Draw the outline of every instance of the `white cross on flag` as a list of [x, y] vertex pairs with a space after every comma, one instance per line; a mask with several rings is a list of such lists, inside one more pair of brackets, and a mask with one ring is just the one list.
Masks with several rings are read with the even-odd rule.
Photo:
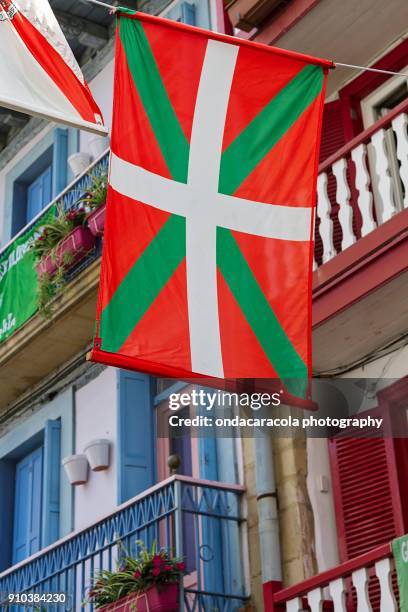
[[104, 127], [101, 112], [93, 97], [55, 16], [47, 0], [0, 0], [0, 106], [43, 117], [72, 126], [99, 133], [108, 133]]

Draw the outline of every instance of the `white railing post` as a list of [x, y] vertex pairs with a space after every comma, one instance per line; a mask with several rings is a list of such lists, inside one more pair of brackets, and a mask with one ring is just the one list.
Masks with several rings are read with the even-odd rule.
[[342, 230], [342, 250], [344, 250], [353, 244], [356, 240], [353, 230], [353, 210], [350, 204], [350, 190], [347, 179], [347, 160], [343, 158], [333, 164], [332, 168], [337, 184], [336, 198], [339, 205], [338, 217]]
[[404, 201], [404, 207], [408, 208], [408, 136], [407, 132], [408, 118], [407, 114], [403, 113], [392, 121], [392, 127], [396, 135], [397, 141], [397, 155], [400, 165], [399, 173], [405, 190]]
[[375, 563], [375, 571], [380, 583], [380, 590], [381, 594], [380, 605], [380, 612], [397, 612], [397, 607], [393, 591], [392, 580], [391, 574], [393, 569], [391, 559], [385, 558]]
[[370, 175], [367, 168], [366, 160], [367, 150], [366, 145], [362, 144], [352, 150], [351, 157], [355, 165], [356, 173], [355, 183], [359, 193], [358, 198], [358, 206], [362, 216], [362, 222], [361, 235], [364, 236], [375, 229], [376, 225], [373, 214], [373, 197], [369, 189], [370, 183]]
[[382, 223], [390, 219], [398, 211], [394, 201], [394, 193], [390, 169], [390, 163], [387, 152], [386, 143], [386, 132], [383, 128], [373, 134], [371, 140], [375, 153], [375, 169], [378, 180], [378, 195], [380, 199], [379, 205], [381, 209], [379, 212], [377, 206], [377, 213], [380, 212]]
[[317, 213], [320, 219], [319, 232], [323, 245], [323, 263], [327, 262], [337, 254], [333, 241], [333, 222], [331, 216], [331, 205], [327, 190], [327, 173], [322, 173], [318, 176], [317, 191], [318, 198], [317, 205]]
[[360, 569], [353, 572], [352, 577], [353, 584], [356, 590], [357, 596], [357, 612], [372, 612], [372, 608], [369, 600], [368, 589], [368, 571], [365, 567]]
[[343, 578], [339, 578], [329, 583], [329, 591], [331, 596], [333, 600], [334, 608], [334, 612], [346, 612], [345, 586], [345, 582]]
[[308, 593], [308, 602], [312, 612], [323, 612], [323, 592], [321, 588], [316, 588]]
[[303, 607], [301, 598], [297, 597], [287, 602], [286, 603], [286, 612], [303, 612]]

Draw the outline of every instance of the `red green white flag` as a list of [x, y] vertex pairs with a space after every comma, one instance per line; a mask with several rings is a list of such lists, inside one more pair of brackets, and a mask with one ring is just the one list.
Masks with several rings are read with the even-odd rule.
[[39, 116], [93, 132], [106, 134], [107, 130], [103, 125], [103, 118], [55, 16], [47, 0], [0, 0], [0, 106]]
[[139, 13], [119, 16], [116, 43], [114, 104], [108, 198], [95, 340], [91, 358], [96, 361], [165, 376], [185, 377], [192, 373], [219, 379], [252, 378], [307, 379], [311, 365], [311, 280], [313, 252], [312, 235], [320, 129], [326, 75], [330, 62], [264, 46]]

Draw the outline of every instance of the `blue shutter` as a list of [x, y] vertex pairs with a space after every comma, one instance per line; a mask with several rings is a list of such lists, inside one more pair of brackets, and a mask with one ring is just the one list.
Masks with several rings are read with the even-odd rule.
[[144, 374], [122, 370], [118, 370], [118, 503], [122, 503], [153, 485], [155, 481], [155, 450], [154, 417], [150, 377]]
[[44, 440], [44, 463], [43, 496], [42, 531], [42, 546], [44, 547], [49, 545], [56, 541], [59, 537], [60, 503], [60, 481], [61, 459], [61, 424], [60, 420], [48, 420], [45, 425]]
[[68, 168], [67, 164], [68, 154], [68, 130], [64, 128], [56, 128], [54, 131], [53, 159], [52, 164], [53, 171], [52, 192], [52, 198], [56, 197], [67, 185], [67, 172]]
[[34, 218], [52, 199], [51, 194], [52, 170], [50, 165], [46, 170], [39, 175], [27, 188], [27, 222]]
[[186, 24], [191, 25], [196, 25], [196, 9], [195, 5], [187, 2], [182, 2], [181, 5], [181, 21]]
[[11, 566], [12, 550], [13, 520], [14, 481], [15, 473], [15, 468], [12, 461], [2, 460], [0, 462], [0, 543], [0, 572]]
[[43, 449], [41, 447], [28, 455], [24, 458], [16, 465], [15, 483], [14, 519], [13, 542], [13, 550], [12, 563], [15, 564], [38, 551], [41, 546], [40, 538], [41, 530], [42, 467], [43, 459]]

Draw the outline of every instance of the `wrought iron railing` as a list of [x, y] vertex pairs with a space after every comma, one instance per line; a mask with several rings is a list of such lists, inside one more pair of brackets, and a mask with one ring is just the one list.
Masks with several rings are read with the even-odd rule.
[[[65, 593], [66, 602], [57, 606], [48, 606], [47, 610], [93, 612], [94, 606], [86, 601], [93, 578], [100, 569], [113, 569], [123, 549], [132, 555], [136, 554], [141, 539], [147, 547], [156, 544], [185, 559], [188, 574], [181, 585], [180, 610], [191, 612], [234, 612], [242, 608], [247, 598], [244, 585], [242, 542], [242, 528], [244, 520], [241, 509], [241, 499], [244, 489], [240, 486], [200, 480], [176, 475], [160, 483], [119, 507], [117, 511], [87, 528], [65, 538], [0, 574], [0, 592], [4, 598], [8, 593]], [[20, 607], [8, 605], [7, 598], [0, 605], [0, 609], [8, 612], [41, 610], [41, 604]]]

